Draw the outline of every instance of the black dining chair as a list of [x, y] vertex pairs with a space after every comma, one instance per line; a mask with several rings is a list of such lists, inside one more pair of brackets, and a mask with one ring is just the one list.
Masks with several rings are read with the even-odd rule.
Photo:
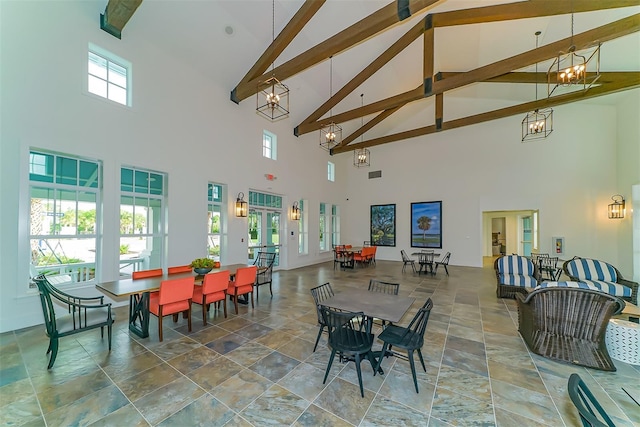
[[403, 263], [402, 273], [403, 272], [404, 272], [407, 265], [411, 265], [412, 268], [414, 273], [416, 273], [415, 260], [409, 257], [404, 250], [401, 250], [401, 255]]
[[[394, 283], [386, 282], [374, 279], [370, 279], [369, 286], [367, 291], [387, 294], [398, 295], [399, 291], [399, 283]], [[383, 319], [379, 319], [381, 320], [380, 327], [384, 328], [387, 322]]]
[[421, 349], [424, 343], [424, 335], [431, 309], [434, 306], [430, 297], [418, 311], [410, 323], [407, 327], [403, 327], [392, 325], [388, 325], [378, 337], [383, 343], [383, 347], [375, 369], [374, 374], [379, 371], [383, 357], [389, 353], [393, 346], [406, 350], [411, 369], [416, 392], [419, 393], [413, 354], [416, 350], [425, 373], [426, 368], [422, 354]]
[[320, 310], [320, 304], [324, 301], [333, 296], [334, 296], [334, 292], [329, 282], [328, 282], [316, 287], [315, 287], [310, 290], [316, 306], [317, 315], [318, 319], [319, 329], [316, 341], [314, 347], [313, 352], [315, 352], [324, 328], [328, 326], [325, 323]]
[[271, 296], [273, 298], [272, 285], [272, 278], [273, 268], [276, 257], [277, 254], [272, 252], [265, 252], [259, 251], [253, 265], [258, 266], [256, 281], [254, 285], [256, 293], [256, 302], [259, 298], [259, 287], [268, 283]]
[[449, 275], [448, 270], [448, 265], [451, 254], [450, 252], [447, 252], [444, 257], [440, 260], [434, 262], [435, 267], [434, 270], [434, 274], [438, 273], [437, 272], [438, 266], [443, 266], [445, 270], [447, 276]]
[[584, 427], [615, 427], [615, 425], [578, 374], [574, 373], [570, 375], [568, 382], [568, 392], [571, 400], [578, 411], [581, 420]]
[[364, 394], [360, 364], [365, 356], [370, 362], [372, 367], [377, 366], [371, 349], [373, 344], [374, 336], [371, 332], [371, 323], [363, 312], [341, 312], [325, 306], [320, 306], [320, 310], [329, 332], [329, 346], [331, 349], [331, 355], [326, 370], [323, 382], [325, 384], [336, 354], [338, 354], [341, 360], [352, 361], [356, 362], [355, 363], [362, 398]]
[[434, 259], [435, 255], [433, 251], [423, 251], [419, 253], [419, 269], [418, 273], [421, 274], [424, 268], [425, 273], [427, 272], [427, 268], [432, 275], [434, 272]]

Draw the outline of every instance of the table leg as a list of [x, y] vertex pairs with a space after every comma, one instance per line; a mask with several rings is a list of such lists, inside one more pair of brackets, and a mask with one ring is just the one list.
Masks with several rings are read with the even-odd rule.
[[135, 334], [142, 338], [147, 338], [149, 335], [149, 292], [145, 292], [141, 294], [134, 294], [130, 296], [129, 317], [129, 330]]

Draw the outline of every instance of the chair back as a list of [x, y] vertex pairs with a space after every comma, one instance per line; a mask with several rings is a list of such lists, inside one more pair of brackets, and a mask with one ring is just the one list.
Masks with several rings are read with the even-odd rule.
[[158, 277], [163, 275], [163, 273], [162, 269], [154, 269], [150, 270], [136, 271], [132, 273], [132, 278], [133, 280], [152, 277]]
[[418, 311], [406, 329], [401, 340], [407, 339], [407, 337], [412, 345], [416, 348], [421, 348], [424, 341], [424, 334], [433, 304], [431, 298], [428, 299]]
[[56, 320], [54, 307], [51, 299], [49, 290], [46, 279], [44, 275], [38, 275], [33, 280], [36, 284], [38, 288], [44, 319], [47, 335], [50, 336], [57, 330], [56, 325]]
[[369, 318], [365, 316], [363, 312], [358, 312], [338, 311], [329, 307], [321, 305], [320, 308], [324, 323], [327, 327], [329, 332], [329, 344], [332, 349], [345, 352], [354, 351], [361, 352], [372, 346], [373, 342], [373, 337], [370, 332], [371, 330], [371, 323]]
[[399, 289], [399, 284], [395, 283], [385, 282], [374, 279], [370, 279], [369, 285], [368, 287], [368, 291], [389, 294], [398, 295]]
[[226, 291], [229, 285], [230, 276], [230, 272], [228, 270], [224, 270], [218, 272], [206, 274], [204, 277], [202, 285], [202, 294], [205, 295], [214, 293], [219, 292]]
[[182, 265], [184, 266], [179, 266], [169, 267], [168, 270], [168, 274], [186, 273], [192, 271], [192, 267], [189, 265]]
[[448, 265], [451, 254], [450, 252], [447, 252], [443, 258], [439, 261], [438, 262], [439, 264], [444, 265]]
[[422, 251], [419, 255], [419, 263], [422, 264], [426, 264], [433, 263], [435, 255], [433, 251], [428, 252]]
[[192, 299], [194, 288], [194, 281], [193, 277], [187, 277], [185, 278], [165, 280], [161, 282], [159, 293], [159, 305], [163, 306], [178, 303]]
[[498, 273], [503, 274], [523, 275], [528, 276], [534, 276], [534, 265], [532, 261], [525, 257], [517, 255], [506, 255], [497, 259], [497, 269]]
[[401, 250], [401, 255], [403, 262], [410, 262], [412, 259], [408, 257], [408, 256], [405, 251], [406, 250]]
[[565, 263], [565, 268], [569, 276], [579, 279], [594, 280], [600, 281], [617, 282], [617, 271], [613, 266], [605, 262], [597, 260], [577, 257]]
[[256, 280], [257, 274], [257, 266], [253, 265], [254, 266], [250, 266], [237, 269], [234, 282], [233, 282], [237, 287], [249, 285], [253, 286]]
[[578, 411], [581, 420], [584, 427], [615, 427], [613, 422], [578, 374], [574, 373], [570, 375], [568, 383], [568, 392], [571, 400]]
[[363, 243], [363, 247], [366, 247], [371, 246], [371, 241], [364, 241]]
[[276, 253], [272, 252], [265, 252], [259, 251], [256, 258], [253, 264], [259, 267], [263, 267], [270, 268], [273, 266], [276, 257]]
[[324, 320], [321, 313], [320, 308], [321, 303], [331, 297], [335, 295], [333, 290], [329, 282], [328, 282], [318, 286], [310, 289], [313, 298], [316, 305], [318, 320], [319, 324], [323, 324]]

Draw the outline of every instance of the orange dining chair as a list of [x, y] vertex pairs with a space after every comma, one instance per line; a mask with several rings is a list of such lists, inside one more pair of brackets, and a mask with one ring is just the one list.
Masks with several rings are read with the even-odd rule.
[[162, 269], [154, 269], [150, 270], [136, 271], [132, 273], [132, 278], [133, 280], [153, 277], [163, 276], [163, 272]]
[[238, 314], [238, 296], [243, 295], [250, 294], [252, 308], [254, 307], [253, 294], [253, 287], [257, 277], [257, 266], [250, 266], [248, 267], [238, 268], [235, 276], [235, 280], [229, 282], [227, 293], [229, 295], [233, 298], [235, 306], [235, 313]]
[[149, 311], [158, 317], [159, 340], [163, 342], [162, 317], [173, 313], [173, 321], [176, 322], [178, 313], [187, 311], [188, 331], [191, 332], [191, 304], [194, 292], [194, 280], [192, 276], [184, 278], [167, 280], [161, 282], [159, 293], [151, 293], [149, 303]]
[[224, 317], [227, 318], [227, 310], [225, 301], [228, 287], [229, 287], [230, 272], [227, 270], [217, 272], [204, 275], [202, 286], [194, 285], [193, 302], [194, 303], [202, 305], [203, 319], [203, 325], [207, 324], [207, 312], [211, 303], [218, 303], [223, 302], [224, 313]]
[[169, 267], [168, 270], [168, 274], [186, 273], [192, 271], [192, 267], [189, 265], [182, 265], [184, 266], [179, 266]]

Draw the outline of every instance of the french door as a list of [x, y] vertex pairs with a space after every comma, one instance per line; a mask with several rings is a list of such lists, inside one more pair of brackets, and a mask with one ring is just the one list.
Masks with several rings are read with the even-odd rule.
[[248, 216], [248, 263], [253, 263], [258, 252], [263, 251], [277, 254], [275, 259], [274, 266], [279, 265], [279, 255], [281, 240], [281, 222], [282, 212], [278, 211], [256, 208], [250, 208]]

